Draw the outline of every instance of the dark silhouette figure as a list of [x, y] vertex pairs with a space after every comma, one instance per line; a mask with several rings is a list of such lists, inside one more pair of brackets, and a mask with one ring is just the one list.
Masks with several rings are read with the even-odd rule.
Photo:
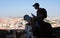
[[34, 16], [32, 13], [33, 18], [31, 20], [32, 29], [33, 33], [33, 36], [36, 36], [36, 38], [52, 38], [52, 28], [50, 24], [46, 22], [42, 21], [47, 17], [47, 11], [43, 8], [39, 8], [39, 4], [37, 3], [36, 2], [33, 6], [36, 10], [37, 8], [37, 16]]
[[32, 13], [32, 15], [36, 21], [38, 19], [40, 21], [47, 17], [47, 13], [46, 9], [42, 8], [39, 8], [39, 5], [40, 4], [36, 3], [32, 6], [36, 9], [37, 9], [37, 16], [34, 16]]
[[28, 22], [26, 25], [25, 30], [26, 34], [26, 38], [32, 38], [32, 31], [31, 22], [31, 18], [33, 18], [28, 15], [25, 15], [24, 18], [24, 20]]

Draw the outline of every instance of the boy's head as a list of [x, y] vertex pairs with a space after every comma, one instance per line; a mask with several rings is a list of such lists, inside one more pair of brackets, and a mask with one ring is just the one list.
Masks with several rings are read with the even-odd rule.
[[31, 21], [31, 17], [29, 15], [25, 15], [24, 18], [25, 21], [30, 22]]

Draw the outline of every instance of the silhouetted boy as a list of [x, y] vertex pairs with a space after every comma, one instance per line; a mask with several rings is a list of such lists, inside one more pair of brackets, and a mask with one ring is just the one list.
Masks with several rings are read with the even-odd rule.
[[33, 35], [36, 36], [38, 37], [36, 38], [52, 38], [52, 28], [50, 24], [46, 22], [42, 21], [47, 17], [47, 11], [43, 8], [39, 8], [39, 4], [37, 3], [36, 2], [33, 6], [36, 10], [37, 8], [37, 16], [34, 16], [32, 13], [33, 18], [32, 19], [32, 23]]

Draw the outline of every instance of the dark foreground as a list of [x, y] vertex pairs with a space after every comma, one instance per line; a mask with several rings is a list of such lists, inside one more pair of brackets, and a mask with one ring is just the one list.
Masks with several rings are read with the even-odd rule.
[[[9, 38], [26, 38], [26, 32], [22, 30], [17, 31], [15, 30], [5, 31], [7, 30], [0, 30], [0, 38], [6, 38], [4, 37]], [[55, 27], [57, 28], [53, 28], [53, 36], [56, 38], [60, 38], [60, 27]]]

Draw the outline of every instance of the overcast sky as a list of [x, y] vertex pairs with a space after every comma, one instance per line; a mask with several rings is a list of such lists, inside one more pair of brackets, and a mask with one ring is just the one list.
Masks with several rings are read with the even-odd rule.
[[37, 2], [38, 3], [40, 4], [40, 7], [45, 8], [47, 11], [48, 16], [60, 16], [60, 0], [0, 0], [0, 17], [16, 17], [20, 16], [20, 17], [25, 15], [26, 14], [30, 15], [31, 17], [31, 13], [35, 14], [36, 16], [36, 11], [33, 7], [32, 5]]

